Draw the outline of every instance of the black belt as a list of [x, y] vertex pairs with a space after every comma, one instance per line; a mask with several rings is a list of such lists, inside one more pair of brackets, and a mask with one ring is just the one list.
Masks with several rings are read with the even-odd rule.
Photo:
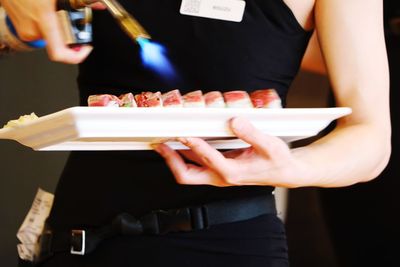
[[41, 262], [57, 253], [66, 252], [77, 255], [85, 255], [94, 251], [99, 244], [106, 239], [121, 235], [139, 235], [143, 234], [156, 235], [164, 234], [172, 232], [200, 230], [209, 228], [211, 226], [226, 223], [242, 221], [266, 214], [276, 214], [274, 195], [270, 194], [269, 195], [215, 202], [199, 206], [187, 207], [179, 209], [163, 210], [159, 210], [151, 212], [143, 216], [138, 219], [126, 213], [120, 214], [113, 220], [111, 224], [96, 228], [88, 229], [75, 229], [68, 231], [53, 231], [50, 229], [45, 229], [40, 238], [40, 247], [38, 256], [35, 262]]

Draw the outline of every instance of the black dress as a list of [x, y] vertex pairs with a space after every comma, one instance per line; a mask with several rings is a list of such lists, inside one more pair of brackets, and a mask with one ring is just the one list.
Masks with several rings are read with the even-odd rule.
[[[154, 40], [164, 45], [177, 74], [177, 80], [167, 82], [142, 65], [139, 54], [139, 48], [126, 36], [107, 12], [95, 12], [93, 24], [94, 28], [94, 51], [81, 66], [78, 80], [82, 105], [86, 105], [86, 98], [92, 94], [110, 93], [117, 95], [127, 92], [156, 91], [167, 91], [178, 87], [182, 93], [200, 89], [204, 91], [254, 90], [274, 87], [284, 100], [289, 86], [297, 72], [310, 36], [298, 23], [291, 11], [282, 0], [247, 0], [243, 21], [239, 23], [183, 15], [179, 13], [181, 0], [125, 0], [120, 2], [138, 19]], [[94, 227], [107, 224], [118, 214], [124, 212], [139, 216], [152, 210], [175, 208], [221, 200], [272, 193], [273, 188], [266, 186], [247, 186], [220, 188], [211, 186], [178, 185], [161, 157], [153, 152], [133, 151], [129, 152], [72, 152], [57, 187], [54, 206], [48, 221], [54, 230], [67, 230], [79, 227]], [[83, 257], [59, 253], [42, 266], [125, 266], [287, 266], [287, 249], [283, 225], [275, 215], [265, 215], [250, 220], [216, 226], [206, 230], [184, 233], [174, 233], [160, 236], [118, 237], [101, 244], [95, 252]]]

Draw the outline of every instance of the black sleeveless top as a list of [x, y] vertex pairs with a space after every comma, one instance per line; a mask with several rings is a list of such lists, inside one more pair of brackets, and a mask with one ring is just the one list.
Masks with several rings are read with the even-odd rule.
[[[177, 88], [183, 93], [194, 90], [212, 91], [251, 90], [275, 87], [283, 100], [291, 83], [297, 72], [311, 33], [303, 30], [290, 10], [282, 0], [247, 0], [243, 19], [241, 23], [181, 15], [179, 12], [181, 0], [122, 0], [121, 4], [138, 19], [154, 40], [164, 45], [167, 49], [168, 55], [179, 77], [176, 81], [168, 83], [143, 66], [140, 60], [138, 46], [129, 39], [107, 12], [95, 12], [93, 24], [94, 30], [94, 49], [89, 57], [81, 66], [78, 80], [82, 105], [86, 105], [87, 97], [92, 94], [108, 93], [118, 95], [125, 92], [158, 91], [166, 91]], [[269, 193], [274, 189], [266, 186], [244, 186], [220, 188], [211, 186], [178, 185], [161, 157], [152, 151], [127, 151], [123, 152], [72, 152], [57, 187], [55, 204], [48, 222], [55, 228], [69, 228], [75, 225], [99, 225], [107, 223], [118, 213], [129, 212], [134, 215], [139, 215], [155, 209], [180, 207], [217, 200]]]

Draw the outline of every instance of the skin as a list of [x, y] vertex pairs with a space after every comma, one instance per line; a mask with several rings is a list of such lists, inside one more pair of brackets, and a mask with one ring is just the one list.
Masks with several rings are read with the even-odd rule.
[[[177, 139], [188, 147], [189, 151], [174, 151], [164, 144], [153, 147], [166, 161], [178, 183], [194, 185], [203, 184], [218, 186], [268, 185], [292, 188], [305, 186], [338, 187], [371, 180], [379, 174], [387, 164], [391, 152], [390, 136], [391, 132], [389, 110], [389, 75], [383, 29], [383, 2], [376, 0], [285, 0], [299, 22], [307, 30], [314, 28], [321, 48], [321, 55], [333, 88], [337, 106], [351, 107], [354, 113], [339, 120], [334, 131], [310, 145], [295, 149], [291, 149], [279, 138], [261, 133], [243, 118], [233, 118], [229, 123], [232, 131], [237, 137], [250, 144], [250, 148], [222, 153], [216, 150], [200, 138], [183, 138]], [[48, 52], [50, 59], [67, 63], [79, 63], [90, 53], [91, 47], [84, 47], [79, 51], [71, 50], [63, 44], [55, 11], [55, 0], [0, 0], [24, 40], [43, 38], [48, 42]], [[187, 163], [186, 159], [193, 160], [196, 164]]]
[[[376, 177], [385, 167], [389, 159], [391, 148], [390, 139], [391, 131], [389, 111], [389, 74], [383, 30], [383, 1], [369, 0], [335, 1], [329, 0], [315, 0], [307, 11], [310, 1], [294, 1], [286, 1], [303, 28], [315, 27], [315, 42], [319, 40], [323, 62], [314, 68], [326, 67], [338, 106], [344, 106], [353, 108], [353, 113], [339, 120], [334, 131], [310, 145], [292, 150], [278, 138], [261, 133], [247, 121], [241, 118], [235, 118], [230, 121], [231, 130], [240, 138], [250, 144], [251, 148], [223, 153], [216, 151], [200, 138], [184, 138], [178, 139], [191, 150], [178, 152], [165, 145], [160, 145], [155, 148], [164, 158], [179, 183], [184, 184], [207, 184], [217, 186], [262, 185], [282, 186], [292, 188], [306, 186], [331, 187], [347, 186], [355, 183], [368, 181]], [[191, 159], [197, 165], [185, 163], [184, 158]]]
[[[92, 49], [92, 47], [87, 45], [83, 46], [79, 49], [71, 49], [64, 43], [60, 23], [57, 17], [56, 10], [56, 0], [0, 0], [0, 4], [4, 7], [7, 13], [14, 25], [20, 38], [24, 41], [32, 41], [40, 39], [44, 39], [47, 43], [46, 48], [50, 59], [54, 61], [72, 64], [76, 64], [81, 62], [88, 56]], [[95, 9], [105, 9], [104, 5], [96, 3], [91, 6]]]

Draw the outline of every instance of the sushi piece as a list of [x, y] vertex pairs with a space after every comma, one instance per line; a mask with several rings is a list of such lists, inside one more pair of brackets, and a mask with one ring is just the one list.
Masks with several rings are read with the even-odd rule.
[[190, 92], [184, 95], [183, 98], [184, 101], [183, 106], [186, 108], [202, 108], [206, 106], [202, 91], [200, 90], [195, 90], [197, 91]]
[[137, 107], [137, 106], [134, 95], [131, 93], [126, 93], [128, 94], [124, 94], [120, 96], [119, 95], [120, 103], [120, 107]]
[[163, 94], [162, 93], [162, 98], [163, 106], [165, 107], [172, 108], [179, 107], [183, 107], [183, 100], [179, 90], [177, 89], [170, 91]]
[[249, 96], [247, 92], [245, 91], [230, 91], [228, 92], [222, 93], [227, 107], [230, 108], [251, 108], [254, 106], [253, 105]]
[[225, 108], [226, 106], [222, 93], [218, 91], [211, 91], [205, 94], [204, 95], [205, 103], [207, 108]]
[[252, 102], [254, 107], [257, 108], [282, 108], [282, 102], [280, 98], [275, 89], [263, 89], [261, 90], [257, 90], [251, 93], [250, 96]]
[[161, 107], [163, 106], [162, 101], [162, 96], [160, 92], [159, 91], [154, 93], [150, 92], [143, 92], [140, 94], [135, 95], [135, 99], [138, 107]]
[[121, 102], [121, 100], [117, 97], [113, 95], [107, 94], [101, 94], [99, 95], [90, 95], [88, 98], [88, 106], [91, 107], [119, 107]]

